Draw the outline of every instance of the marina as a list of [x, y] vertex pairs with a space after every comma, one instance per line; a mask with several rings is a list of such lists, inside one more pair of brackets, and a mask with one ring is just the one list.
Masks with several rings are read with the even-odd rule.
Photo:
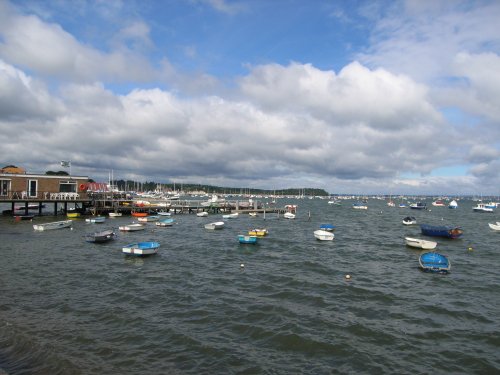
[[[500, 326], [499, 303], [496, 297], [499, 237], [487, 224], [499, 220], [497, 214], [479, 215], [472, 211], [473, 200], [460, 200], [458, 209], [450, 210], [446, 207], [411, 211], [418, 222], [461, 226], [465, 233], [458, 239], [439, 239], [438, 251], [454, 265], [448, 274], [421, 272], [419, 263], [420, 249], [406, 246], [402, 238], [420, 236], [420, 227], [400, 225], [411, 210], [387, 206], [384, 200], [368, 199], [369, 210], [355, 211], [351, 204], [329, 205], [326, 199], [283, 199], [281, 206], [291, 202], [297, 206], [295, 220], [289, 220], [276, 213], [256, 216], [243, 215], [225, 222], [223, 230], [205, 230], [205, 224], [221, 220], [222, 214], [210, 214], [207, 219], [188, 214], [172, 214], [176, 224], [166, 230], [145, 222], [144, 230], [119, 233], [113, 241], [95, 244], [86, 242], [83, 236], [97, 230], [82, 219], [72, 220], [72, 230], [35, 231], [31, 224], [57, 221], [61, 216], [37, 216], [31, 221], [17, 221], [11, 216], [0, 216], [0, 235], [4, 243], [0, 273], [2, 304], [0, 311], [0, 367], [8, 373], [122, 373], [133, 374], [156, 373], [302, 373], [327, 374], [337, 371], [345, 373], [426, 373], [431, 368], [445, 368], [455, 373], [496, 373], [500, 368], [497, 344], [490, 340], [492, 327]], [[128, 245], [148, 241], [162, 243], [156, 254], [147, 258], [124, 256], [121, 249]], [[268, 234], [256, 246], [239, 244], [237, 236], [256, 228], [266, 228]], [[317, 240], [312, 234], [325, 223], [335, 225], [335, 239], [326, 243]], [[107, 221], [116, 227], [130, 224], [133, 217], [126, 215]], [[435, 348], [433, 357], [424, 365], [417, 359], [429, 353], [429, 348]]]

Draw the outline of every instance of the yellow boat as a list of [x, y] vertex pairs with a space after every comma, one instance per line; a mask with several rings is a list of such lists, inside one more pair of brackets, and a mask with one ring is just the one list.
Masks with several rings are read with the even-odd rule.
[[66, 216], [69, 218], [79, 218], [81, 215], [81, 213], [79, 212], [68, 212]]
[[268, 233], [267, 229], [253, 229], [248, 232], [248, 235], [252, 236], [263, 237], [267, 235]]

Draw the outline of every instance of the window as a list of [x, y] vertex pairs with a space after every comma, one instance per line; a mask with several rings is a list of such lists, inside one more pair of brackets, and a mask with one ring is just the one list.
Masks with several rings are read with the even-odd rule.
[[31, 197], [37, 197], [37, 193], [38, 181], [36, 180], [28, 180], [28, 196]]
[[77, 185], [76, 181], [60, 181], [59, 190], [59, 192], [77, 192]]
[[10, 189], [11, 185], [11, 181], [9, 180], [0, 180], [0, 196], [8, 196]]

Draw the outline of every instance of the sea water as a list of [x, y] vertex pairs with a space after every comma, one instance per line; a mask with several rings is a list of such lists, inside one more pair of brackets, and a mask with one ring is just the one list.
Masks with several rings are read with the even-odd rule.
[[[62, 219], [51, 216], [16, 222], [12, 217], [0, 217], [0, 369], [9, 374], [223, 374], [442, 373], [484, 374], [500, 372], [500, 233], [490, 230], [488, 222], [500, 221], [498, 210], [492, 214], [471, 212], [474, 202], [461, 200], [456, 210], [428, 205], [429, 212], [387, 206], [384, 201], [369, 199], [367, 211], [351, 209], [353, 201], [344, 201], [341, 206], [327, 205], [327, 199], [277, 201], [298, 204], [297, 219], [289, 220], [274, 214], [253, 218], [244, 214], [226, 221], [225, 229], [213, 231], [204, 230], [204, 223], [221, 220], [221, 214], [202, 218], [190, 214], [176, 215], [175, 226], [160, 228], [149, 222], [145, 231], [119, 234], [116, 240], [103, 244], [85, 243], [83, 234], [133, 222], [131, 217], [107, 219], [105, 224], [89, 224], [83, 219], [75, 220], [72, 228], [36, 233], [31, 224]], [[438, 239], [437, 251], [448, 256], [453, 266], [449, 275], [425, 273], [418, 269], [419, 250], [405, 246], [404, 236], [423, 238], [418, 226], [403, 226], [402, 218], [414, 215], [419, 223], [462, 226], [464, 237], [454, 240]], [[161, 246], [158, 254], [147, 258], [126, 257], [120, 249], [130, 242], [157, 240]], [[240, 245], [237, 236], [254, 228], [267, 228], [270, 234], [255, 245]], [[312, 233], [323, 223], [336, 225], [334, 241], [317, 241]]]

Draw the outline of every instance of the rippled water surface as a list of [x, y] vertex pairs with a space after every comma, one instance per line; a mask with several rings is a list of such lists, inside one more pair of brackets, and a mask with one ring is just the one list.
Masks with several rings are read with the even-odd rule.
[[[16, 222], [10, 217], [0, 217], [0, 368], [10, 374], [160, 374], [241, 373], [245, 374], [410, 373], [500, 373], [500, 234], [489, 229], [487, 222], [500, 221], [499, 213], [483, 214], [472, 212], [472, 201], [461, 201], [457, 210], [428, 205], [431, 212], [387, 207], [383, 201], [370, 200], [368, 211], [353, 210], [349, 201], [340, 206], [328, 205], [326, 200], [305, 200], [292, 201], [300, 206], [297, 219], [287, 220], [270, 214], [254, 218], [244, 215], [228, 221], [222, 231], [206, 231], [202, 224], [222, 219], [220, 214], [201, 219], [193, 215], [175, 215], [176, 226], [160, 229], [150, 223], [146, 232], [119, 233], [116, 241], [101, 245], [86, 243], [82, 237], [86, 233], [132, 222], [130, 217], [110, 219], [104, 224], [88, 224], [83, 220], [75, 220], [73, 228], [35, 233], [32, 223], [63, 219], [52, 217], [36, 218], [34, 222]], [[418, 269], [419, 251], [404, 246], [404, 236], [421, 237], [419, 226], [402, 226], [402, 217], [412, 214], [420, 223], [461, 225], [464, 230], [463, 238], [456, 240], [438, 239], [438, 251], [449, 256], [453, 270], [448, 276], [424, 273]], [[121, 247], [129, 242], [157, 240], [162, 244], [158, 254], [147, 259], [122, 256]], [[237, 236], [255, 227], [266, 227], [270, 234], [255, 246], [238, 244]], [[333, 223], [337, 227], [333, 243], [316, 241], [312, 233], [321, 223]], [[345, 281], [345, 274], [353, 275], [351, 281]]]

